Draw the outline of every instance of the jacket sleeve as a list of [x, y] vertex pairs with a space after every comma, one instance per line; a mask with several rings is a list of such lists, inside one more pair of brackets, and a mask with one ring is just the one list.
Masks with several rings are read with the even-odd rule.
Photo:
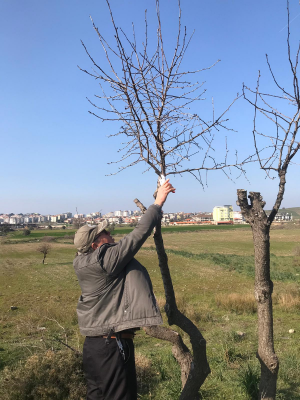
[[161, 217], [161, 207], [157, 205], [151, 205], [143, 216], [134, 230], [119, 241], [116, 245], [112, 246], [103, 245], [100, 249], [99, 256], [99, 261], [102, 268], [107, 274], [117, 276], [122, 270], [135, 255], [150, 235], [153, 229], [159, 221]]

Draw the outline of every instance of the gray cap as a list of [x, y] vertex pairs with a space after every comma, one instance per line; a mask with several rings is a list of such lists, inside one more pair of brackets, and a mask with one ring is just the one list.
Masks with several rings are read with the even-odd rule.
[[103, 220], [100, 224], [93, 226], [86, 225], [82, 227], [75, 233], [74, 244], [76, 248], [77, 248], [79, 252], [83, 253], [87, 252], [90, 248], [95, 239], [96, 236], [106, 229], [106, 228], [109, 224], [108, 220]]

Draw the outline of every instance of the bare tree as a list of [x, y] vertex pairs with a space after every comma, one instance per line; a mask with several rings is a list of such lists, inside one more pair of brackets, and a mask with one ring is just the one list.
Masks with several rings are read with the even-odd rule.
[[48, 253], [49, 253], [51, 249], [51, 245], [49, 243], [45, 242], [43, 243], [42, 243], [38, 246], [37, 251], [43, 254], [43, 258], [42, 262], [44, 265], [46, 257]]
[[[255, 148], [260, 167], [266, 173], [268, 177], [273, 179], [277, 176], [279, 180], [279, 187], [274, 205], [268, 216], [263, 209], [265, 204], [260, 192], [249, 192], [250, 205], [248, 203], [246, 190], [238, 190], [238, 204], [245, 219], [251, 226], [253, 235], [255, 259], [255, 296], [257, 301], [258, 317], [258, 349], [257, 356], [261, 365], [261, 375], [259, 387], [259, 399], [275, 400], [279, 361], [274, 349], [272, 303], [273, 282], [270, 277], [270, 227], [281, 205], [285, 190], [287, 169], [292, 165], [296, 155], [300, 148], [300, 109], [299, 86], [297, 72], [300, 45], [297, 50], [295, 60], [292, 60], [290, 44], [290, 31], [289, 4], [287, 0], [288, 28], [287, 46], [291, 80], [291, 90], [284, 89], [275, 76], [271, 67], [268, 56], [266, 56], [268, 66], [277, 91], [272, 94], [268, 94], [260, 92], [260, 71], [258, 77], [256, 90], [252, 90], [244, 85], [243, 92], [244, 97], [254, 108], [254, 120], [253, 135]], [[273, 125], [275, 133], [257, 131], [258, 117], [259, 115], [268, 119]]]
[[[187, 36], [187, 30], [181, 25], [181, 10], [179, 1], [178, 33], [172, 58], [166, 56], [158, 0], [156, 0], [157, 28], [156, 46], [153, 50], [148, 35], [147, 11], [145, 15], [145, 37], [141, 47], [137, 45], [134, 25], [131, 39], [121, 28], [116, 27], [109, 1], [106, 0], [114, 30], [115, 45], [111, 45], [102, 35], [92, 20], [93, 25], [105, 53], [108, 69], [96, 62], [83, 42], [84, 48], [93, 65], [93, 72], [80, 68], [84, 72], [96, 79], [101, 90], [100, 94], [95, 95], [96, 101], [88, 100], [97, 111], [89, 111], [103, 122], [110, 121], [118, 122], [120, 126], [119, 131], [112, 136], [122, 135], [125, 140], [120, 151], [123, 156], [115, 163], [122, 163], [116, 173], [141, 162], [146, 164], [146, 170], [153, 170], [158, 178], [158, 187], [167, 175], [190, 173], [203, 185], [201, 171], [221, 170], [229, 177], [231, 167], [237, 169], [239, 174], [244, 172], [243, 165], [252, 160], [252, 156], [239, 163], [236, 153], [233, 162], [228, 162], [229, 152], [224, 139], [224, 158], [220, 161], [213, 155], [215, 135], [232, 130], [226, 127], [226, 114], [236, 99], [222, 112], [216, 117], [213, 102], [211, 117], [207, 119], [195, 112], [197, 102], [204, 100], [204, 82], [200, 83], [195, 80], [196, 74], [213, 67], [192, 71], [181, 71], [182, 62], [192, 38]], [[176, 325], [189, 335], [193, 353], [187, 347], [178, 333], [162, 327], [146, 328], [147, 334], [173, 342], [173, 353], [181, 366], [182, 388], [181, 399], [199, 399], [198, 391], [210, 372], [206, 356], [206, 342], [198, 328], [182, 313], [178, 310], [166, 253], [159, 223], [156, 228], [154, 238], [165, 292], [166, 302], [165, 308], [169, 325]], [[201, 154], [196, 159], [196, 165], [190, 167], [191, 159], [197, 154]], [[136, 200], [141, 209], [145, 210], [144, 206]]]
[[78, 210], [76, 206], [76, 213], [77, 217], [75, 218], [74, 216], [73, 221], [73, 227], [76, 229], [78, 229], [84, 225], [85, 225], [85, 222], [83, 218], [82, 219], [82, 214], [78, 214]]

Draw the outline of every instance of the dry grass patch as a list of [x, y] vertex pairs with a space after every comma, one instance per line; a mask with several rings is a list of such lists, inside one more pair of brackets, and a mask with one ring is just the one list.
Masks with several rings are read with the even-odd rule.
[[140, 384], [147, 381], [153, 374], [152, 365], [151, 360], [144, 355], [136, 351], [135, 358], [137, 378], [137, 379]]
[[166, 302], [165, 298], [161, 296], [156, 296], [156, 301], [159, 308], [162, 313], [164, 311], [164, 307], [166, 303]]
[[28, 400], [38, 399], [51, 400], [80, 400], [85, 398], [86, 390], [82, 367], [82, 358], [69, 351], [59, 351], [55, 352], [49, 350], [43, 353], [33, 355], [23, 362], [12, 368], [5, 368], [2, 375], [1, 383], [3, 400], [21, 399]]
[[142, 394], [151, 392], [151, 388], [152, 384], [151, 383], [155, 377], [155, 373], [152, 364], [151, 360], [144, 355], [136, 351], [135, 356], [136, 369], [137, 381], [138, 393]]
[[296, 310], [300, 310], [300, 292], [295, 290], [292, 290], [292, 291], [279, 294], [277, 300], [277, 301], [281, 308], [285, 310], [285, 311]]
[[232, 294], [220, 294], [215, 296], [215, 300], [218, 307], [241, 314], [251, 314], [256, 312], [257, 308], [255, 299], [253, 294], [247, 293], [249, 294], [230, 293]]

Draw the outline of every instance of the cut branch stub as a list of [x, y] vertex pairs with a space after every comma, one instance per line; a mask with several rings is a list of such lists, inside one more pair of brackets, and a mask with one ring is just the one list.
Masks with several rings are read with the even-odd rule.
[[250, 204], [248, 203], [247, 196], [247, 191], [243, 189], [238, 189], [237, 192], [238, 199], [236, 204], [240, 207], [242, 214], [246, 221], [252, 226], [256, 223], [260, 222], [267, 225], [268, 223], [267, 215], [263, 209], [266, 203], [264, 202], [260, 192], [250, 192], [248, 197], [250, 200]]
[[134, 198], [134, 202], [139, 209], [140, 207], [140, 209], [142, 212], [143, 213], [147, 210], [145, 206], [136, 198], [135, 200]]

